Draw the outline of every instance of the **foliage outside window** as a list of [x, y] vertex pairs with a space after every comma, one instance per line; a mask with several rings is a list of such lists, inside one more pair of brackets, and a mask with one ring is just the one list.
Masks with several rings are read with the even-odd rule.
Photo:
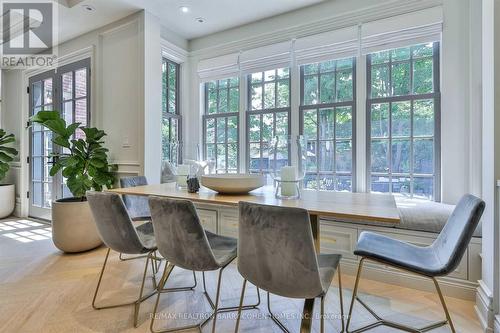
[[440, 100], [439, 85], [439, 43], [431, 43], [373, 53], [367, 56], [368, 92], [367, 112], [369, 121], [368, 132], [370, 156], [369, 170], [371, 191], [397, 193], [417, 198], [435, 199], [439, 192], [439, 121]]
[[203, 139], [204, 145], [204, 155], [206, 159], [215, 162], [215, 168], [217, 173], [234, 173], [238, 172], [239, 166], [239, 151], [238, 146], [239, 142], [238, 127], [240, 94], [238, 77], [234, 77], [225, 79], [212, 81], [205, 83], [205, 113], [203, 117], [204, 135]]
[[[261, 72], [257, 72], [248, 76], [248, 92], [247, 135], [248, 166], [249, 172], [267, 172], [269, 169], [269, 160], [267, 154], [268, 147], [271, 141], [274, 136], [284, 136], [289, 135], [290, 129], [290, 73], [289, 68], [280, 68]], [[288, 159], [288, 152], [284, 152], [281, 163], [284, 164]]]
[[355, 112], [355, 58], [333, 60], [301, 66], [301, 99], [300, 114], [301, 132], [307, 140], [307, 156], [306, 177], [304, 181], [304, 186], [310, 189], [344, 191], [352, 191], [353, 185], [353, 116]]
[[180, 140], [180, 127], [181, 117], [179, 111], [179, 65], [169, 60], [164, 58], [162, 64], [162, 160], [171, 160], [171, 155], [170, 142]]

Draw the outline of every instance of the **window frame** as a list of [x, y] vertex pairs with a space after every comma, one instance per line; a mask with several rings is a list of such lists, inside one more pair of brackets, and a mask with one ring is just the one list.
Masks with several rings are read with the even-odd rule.
[[[206, 160], [207, 156], [207, 132], [207, 121], [213, 118], [215, 122], [214, 126], [215, 150], [214, 149], [215, 157], [215, 171], [218, 175], [220, 169], [217, 166], [217, 144], [223, 144], [226, 148], [224, 173], [229, 173], [229, 166], [228, 168], [229, 157], [228, 150], [229, 144], [235, 144], [237, 148], [237, 156], [236, 173], [240, 172], [240, 151], [239, 147], [240, 143], [240, 105], [241, 93], [240, 78], [238, 75], [232, 76], [226, 78], [216, 79], [204, 83], [204, 112], [202, 116], [202, 129], [203, 155]], [[219, 108], [220, 99], [219, 96], [220, 86], [220, 82], [225, 80], [228, 80], [227, 88], [222, 88], [227, 91], [228, 100], [227, 101], [229, 107], [230, 103], [230, 89], [234, 88], [238, 88], [238, 106], [237, 104], [238, 112], [232, 112], [217, 113], [209, 114], [209, 103], [208, 99], [209, 95], [209, 90], [208, 86], [209, 82], [215, 81], [217, 85], [216, 89], [217, 93], [216, 101], [217, 103], [217, 112]], [[237, 135], [236, 142], [228, 142], [228, 117], [236, 117], [237, 121], [236, 124], [237, 128], [236, 129]], [[217, 120], [221, 118], [225, 118], [225, 139], [223, 143], [217, 143]], [[238, 78], [238, 86], [231, 86], [229, 82], [231, 78]]]
[[[292, 135], [292, 88], [292, 66], [285, 67], [279, 67], [250, 73], [246, 75], [247, 91], [246, 89], [247, 97], [247, 109], [245, 112], [245, 120], [246, 124], [245, 129], [246, 163], [246, 172], [268, 173], [271, 169], [265, 169], [259, 168], [259, 170], [249, 168], [251, 160], [250, 155], [250, 144], [255, 143], [259, 143], [260, 147], [260, 159], [263, 159], [264, 144], [262, 131], [263, 125], [263, 116], [266, 114], [273, 114], [273, 133], [276, 134], [276, 115], [279, 113], [287, 113], [288, 120], [287, 129], [288, 136]], [[252, 110], [252, 74], [256, 73], [262, 73], [262, 81], [259, 83], [262, 89], [262, 109], [256, 110]], [[249, 129], [250, 117], [253, 115], [260, 115], [260, 129], [259, 142], [250, 142], [250, 131]], [[288, 80], [288, 106], [277, 108], [278, 102], [278, 82]], [[264, 98], [265, 84], [272, 82], [275, 84], [274, 91], [274, 102], [275, 108], [264, 109]], [[289, 74], [287, 79], [278, 79], [276, 74], [275, 80], [267, 81], [266, 82], [264, 72], [271, 70], [275, 70], [277, 75], [277, 69], [288, 68], [288, 72]], [[291, 161], [291, 152], [288, 148], [288, 160]]]
[[[315, 174], [319, 184], [320, 175], [327, 175], [335, 177], [340, 176], [351, 176], [351, 192], [356, 192], [357, 187], [356, 176], [356, 156], [357, 128], [356, 124], [357, 104], [357, 64], [360, 58], [355, 56], [346, 58], [333, 59], [317, 62], [319, 64], [328, 61], [335, 61], [348, 59], [352, 59], [352, 76], [353, 96], [351, 101], [323, 103], [319, 102], [316, 104], [304, 105], [305, 76], [317, 76], [318, 90], [318, 101], [321, 101], [321, 92], [320, 79], [323, 73], [319, 72], [315, 74], [304, 74], [304, 66], [308, 64], [299, 65], [300, 78], [299, 126], [299, 131], [300, 135], [304, 135], [304, 113], [308, 111], [315, 110], [319, 118], [319, 110], [323, 109], [332, 108], [336, 118], [336, 111], [337, 107], [343, 107], [350, 106], [352, 119], [352, 132], [351, 136], [352, 146], [352, 164], [350, 173], [340, 172], [336, 171], [337, 141], [348, 141], [343, 139], [338, 140], [336, 136], [337, 125], [334, 121], [334, 138], [330, 140], [319, 139], [319, 121], [317, 124], [317, 135], [315, 140], [311, 140], [307, 139], [307, 143], [311, 141], [316, 141], [316, 149], [319, 149], [320, 142], [334, 141], [333, 156], [333, 167], [334, 171], [319, 171], [319, 159], [318, 157], [316, 173], [306, 171], [306, 177], [310, 174]], [[337, 80], [335, 74], [335, 81], [334, 90], [336, 95], [337, 87]], [[337, 73], [337, 68], [335, 70], [327, 73]], [[319, 185], [316, 189], [307, 189], [320, 191]], [[329, 190], [320, 190], [324, 192]]]
[[[371, 180], [373, 174], [382, 176], [387, 175], [389, 178], [389, 190], [387, 193], [393, 194], [392, 189], [392, 180], [393, 176], [410, 178], [410, 198], [414, 198], [414, 185], [413, 178], [421, 176], [424, 178], [429, 178], [434, 179], [433, 190], [433, 198], [428, 200], [439, 202], [441, 201], [441, 101], [440, 78], [440, 61], [441, 43], [437, 41], [433, 43], [433, 53], [432, 57], [422, 57], [424, 58], [433, 58], [433, 93], [413, 94], [414, 62], [413, 52], [410, 52], [410, 60], [392, 61], [392, 56], [391, 54], [388, 62], [389, 72], [388, 76], [392, 84], [392, 64], [396, 63], [410, 63], [409, 79], [410, 89], [410, 95], [403, 95], [371, 98], [372, 88], [372, 72], [371, 54], [366, 55], [366, 159], [367, 163], [366, 172], [366, 176], [367, 192], [371, 192], [372, 181]], [[434, 101], [434, 135], [432, 136], [434, 141], [434, 170], [432, 178], [427, 174], [418, 174], [413, 172], [414, 164], [414, 130], [413, 126], [414, 112], [413, 102], [420, 100], [432, 100]], [[400, 173], [392, 172], [392, 110], [391, 106], [393, 102], [410, 102], [410, 133], [409, 137], [410, 143], [410, 172], [406, 173]], [[389, 172], [385, 173], [371, 171], [371, 143], [372, 139], [371, 132], [371, 108], [373, 104], [381, 104], [384, 103], [389, 103], [389, 122], [388, 135], [389, 147], [388, 158]], [[424, 43], [418, 43], [407, 47], [412, 47]], [[422, 138], [430, 138], [430, 135]]]
[[[177, 140], [180, 143], [182, 143], [182, 116], [180, 113], [180, 74], [181, 66], [178, 62], [173, 61], [166, 57], [162, 57], [162, 65], [166, 62], [166, 70], [164, 74], [162, 71], [162, 80], [165, 75], [167, 84], [166, 89], [166, 95], [163, 94], [163, 86], [162, 89], [162, 127], [164, 121], [168, 121], [169, 125], [169, 141]], [[169, 75], [169, 68], [168, 64], [172, 64], [176, 67], [175, 86], [175, 112], [173, 113], [168, 112], [169, 98], [169, 91], [170, 89], [168, 77]], [[177, 122], [177, 138], [172, 138], [172, 121], [174, 118]], [[183, 161], [182, 160], [182, 144], [179, 145], [179, 162]], [[162, 136], [162, 160], [167, 160], [165, 156], [163, 156], [163, 134]], [[164, 109], [163, 104], [164, 98], [166, 103], [165, 102], [166, 109]]]

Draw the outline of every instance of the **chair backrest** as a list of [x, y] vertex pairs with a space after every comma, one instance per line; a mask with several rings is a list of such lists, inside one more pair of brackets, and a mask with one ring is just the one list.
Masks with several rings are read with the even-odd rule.
[[[150, 212], [148, 202], [148, 198], [145, 196], [123, 195], [123, 200], [131, 217], [131, 218], [142, 217], [150, 217]], [[126, 177], [120, 178], [120, 187], [125, 188], [148, 185], [147, 178], [144, 176], [135, 176], [131, 177]]]
[[308, 212], [303, 209], [262, 205], [244, 202], [239, 202], [238, 269], [241, 275], [253, 284], [269, 292], [286, 297], [307, 298], [314, 298], [322, 293], [322, 288], [311, 226]]
[[203, 271], [214, 270], [220, 268], [216, 261], [203, 228], [201, 224], [194, 206], [192, 202], [185, 200], [180, 200], [151, 196], [149, 202], [156, 241], [160, 254], [168, 261], [174, 265], [188, 270]]
[[143, 253], [145, 248], [142, 243], [130, 218], [122, 200], [118, 194], [107, 192], [100, 192], [88, 191], [86, 196], [96, 224], [99, 233], [106, 246], [118, 252], [129, 254], [138, 254]]
[[484, 201], [472, 195], [469, 194], [462, 197], [438, 237], [432, 245], [434, 252], [442, 265], [441, 274], [445, 275], [454, 271], [460, 262], [465, 252], [484, 211], [485, 205]]

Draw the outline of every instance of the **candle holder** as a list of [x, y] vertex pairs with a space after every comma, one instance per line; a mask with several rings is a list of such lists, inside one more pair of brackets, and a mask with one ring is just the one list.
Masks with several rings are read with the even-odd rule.
[[275, 136], [271, 142], [268, 153], [270, 173], [274, 181], [276, 188], [275, 196], [279, 199], [298, 199], [301, 195], [301, 184], [305, 176], [305, 163], [307, 154], [304, 136], [291, 137], [293, 136]]

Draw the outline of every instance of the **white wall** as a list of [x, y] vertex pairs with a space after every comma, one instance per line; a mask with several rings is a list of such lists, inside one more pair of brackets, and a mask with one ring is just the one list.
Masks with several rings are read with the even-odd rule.
[[[191, 90], [193, 94], [189, 114], [184, 116], [189, 120], [189, 140], [197, 143], [201, 142], [200, 111], [199, 83], [196, 73], [196, 63], [202, 59], [303, 36], [353, 25], [362, 22], [380, 19], [442, 4], [444, 13], [443, 40], [441, 49], [442, 129], [441, 142], [442, 160], [441, 185], [442, 193], [441, 200], [446, 203], [456, 203], [464, 193], [471, 192], [481, 195], [481, 153], [481, 141], [474, 140], [481, 131], [481, 121], [471, 122], [481, 111], [481, 96], [477, 93], [480, 88], [481, 77], [470, 73], [480, 72], [480, 62], [473, 61], [471, 57], [474, 53], [470, 43], [478, 36], [471, 36], [470, 8], [475, 6], [475, 0], [435, 0], [413, 1], [390, 0], [384, 1], [350, 0], [328, 1], [310, 7], [204, 37], [191, 40], [189, 44], [191, 53], [192, 77]], [[361, 155], [364, 151], [364, 140], [358, 140], [358, 172], [363, 170], [365, 162]], [[359, 121], [358, 133], [364, 131], [365, 122]], [[358, 113], [365, 112], [364, 103], [359, 102]], [[364, 114], [359, 114], [358, 119], [364, 119]], [[365, 190], [362, 183], [358, 189]], [[363, 83], [358, 79], [358, 86]]]

